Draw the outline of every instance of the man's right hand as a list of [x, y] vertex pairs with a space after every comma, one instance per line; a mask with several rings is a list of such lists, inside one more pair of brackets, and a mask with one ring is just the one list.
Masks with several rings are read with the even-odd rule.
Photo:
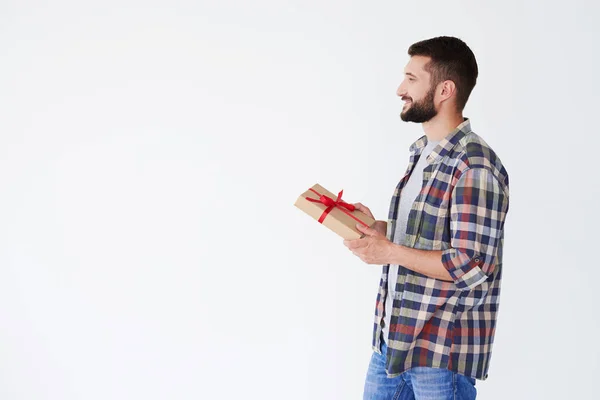
[[[378, 220], [373, 224], [372, 228], [383, 235], [386, 236], [387, 232], [387, 222], [385, 221], [381, 221]], [[374, 219], [376, 219], [375, 218], [369, 208], [365, 206], [361, 203], [353, 203], [356, 209], [364, 213], [370, 217]]]

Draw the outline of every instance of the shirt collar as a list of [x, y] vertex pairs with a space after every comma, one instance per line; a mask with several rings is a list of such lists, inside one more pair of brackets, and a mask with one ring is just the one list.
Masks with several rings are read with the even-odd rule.
[[[428, 164], [439, 162], [456, 144], [463, 137], [471, 131], [470, 119], [464, 118], [463, 122], [443, 139], [438, 144], [431, 152], [427, 159]], [[410, 152], [414, 155], [419, 155], [428, 142], [426, 134], [410, 145]]]

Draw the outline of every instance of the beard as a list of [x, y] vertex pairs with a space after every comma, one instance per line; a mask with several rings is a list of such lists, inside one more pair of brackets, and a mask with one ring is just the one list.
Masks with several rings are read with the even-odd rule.
[[408, 122], [422, 123], [427, 122], [433, 118], [437, 115], [437, 111], [435, 108], [434, 101], [435, 89], [436, 88], [432, 87], [423, 99], [417, 102], [413, 102], [411, 98], [411, 103], [406, 111], [401, 112], [400, 116], [403, 121]]

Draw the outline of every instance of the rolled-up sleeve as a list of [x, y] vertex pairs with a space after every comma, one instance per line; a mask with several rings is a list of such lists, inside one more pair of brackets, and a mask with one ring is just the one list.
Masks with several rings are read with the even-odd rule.
[[508, 188], [504, 189], [490, 170], [483, 168], [472, 168], [463, 172], [453, 190], [450, 209], [450, 225], [451, 243], [450, 248], [442, 252], [442, 262], [459, 290], [471, 290], [485, 281], [495, 268], [497, 248], [501, 239], [505, 220], [508, 209]]

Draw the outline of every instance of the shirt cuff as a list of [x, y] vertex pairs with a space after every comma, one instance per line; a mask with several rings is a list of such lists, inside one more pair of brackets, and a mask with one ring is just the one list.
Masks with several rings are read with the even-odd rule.
[[453, 248], [442, 251], [442, 263], [449, 273], [458, 289], [469, 291], [476, 287], [488, 279], [488, 277], [482, 269], [484, 262], [484, 257], [481, 255], [472, 251], [466, 252]]

